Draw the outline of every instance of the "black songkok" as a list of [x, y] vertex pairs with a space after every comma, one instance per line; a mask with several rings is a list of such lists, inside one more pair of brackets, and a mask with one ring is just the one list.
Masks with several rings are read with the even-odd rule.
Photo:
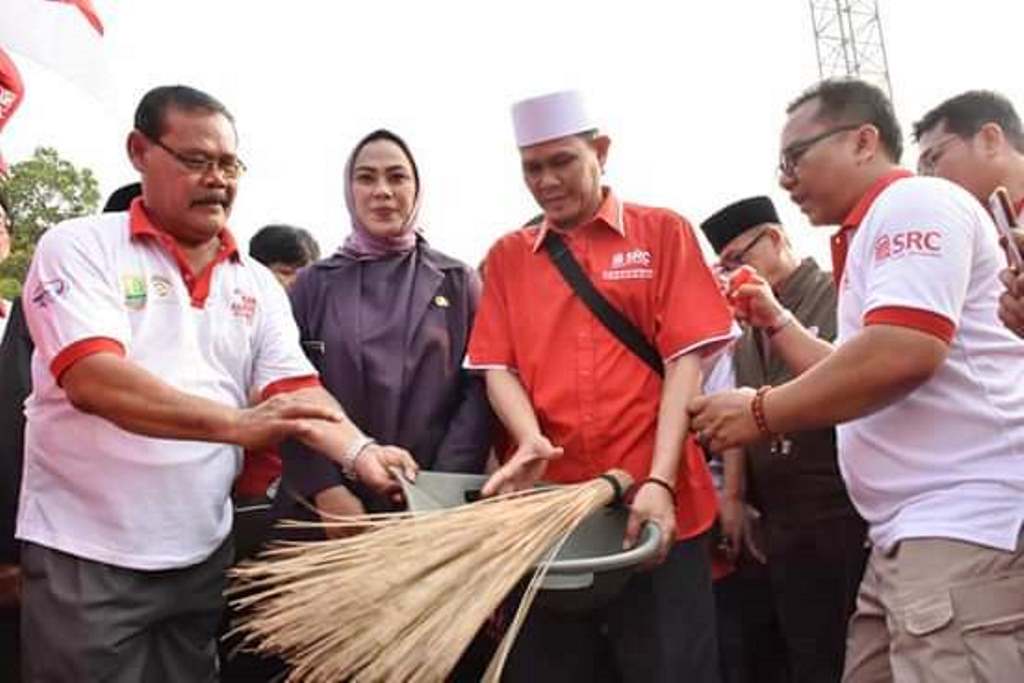
[[704, 221], [700, 226], [716, 253], [720, 254], [724, 246], [741, 234], [751, 228], [767, 223], [780, 224], [779, 218], [771, 199], [766, 196], [759, 196], [738, 201], [723, 208]]

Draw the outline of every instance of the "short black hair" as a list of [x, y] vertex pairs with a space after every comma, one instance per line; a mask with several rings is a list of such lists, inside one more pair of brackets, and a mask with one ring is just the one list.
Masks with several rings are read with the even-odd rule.
[[268, 267], [272, 264], [278, 263], [294, 266], [303, 266], [315, 259], [300, 234], [300, 229], [284, 224], [273, 224], [261, 228], [251, 239], [249, 245], [249, 255], [256, 260]]
[[170, 108], [176, 108], [187, 112], [202, 111], [224, 115], [234, 125], [234, 118], [223, 103], [206, 93], [185, 85], [158, 86], [146, 93], [140, 101], [135, 112], [134, 128], [150, 139], [157, 140], [164, 133], [165, 113]]
[[962, 138], [972, 138], [986, 123], [997, 123], [1010, 143], [1018, 152], [1024, 153], [1024, 132], [1020, 118], [1012, 104], [1006, 97], [997, 92], [986, 90], [971, 90], [948, 99], [925, 114], [913, 127], [913, 134], [915, 141], [919, 141], [921, 137], [944, 122], [946, 130]]
[[397, 145], [402, 151], [407, 158], [412, 168], [418, 194], [420, 183], [417, 164], [409, 148], [403, 139], [396, 134], [386, 129], [377, 129], [367, 135], [358, 142], [352, 153], [352, 159], [354, 160], [365, 146], [371, 142], [383, 140], [391, 142]]
[[141, 196], [142, 190], [141, 183], [135, 182], [120, 187], [110, 194], [103, 208], [103, 213], [118, 212], [127, 211], [135, 198]]
[[306, 250], [310, 262], [319, 260], [321, 256], [321, 252], [319, 244], [309, 231], [303, 228], [295, 228], [300, 241]]
[[899, 163], [903, 149], [902, 132], [889, 99], [879, 87], [858, 78], [825, 79], [805, 91], [787, 107], [786, 113], [791, 114], [798, 108], [812, 100], [818, 100], [817, 119], [823, 118], [838, 124], [851, 123], [864, 123], [873, 125], [878, 129], [882, 145], [893, 162]]

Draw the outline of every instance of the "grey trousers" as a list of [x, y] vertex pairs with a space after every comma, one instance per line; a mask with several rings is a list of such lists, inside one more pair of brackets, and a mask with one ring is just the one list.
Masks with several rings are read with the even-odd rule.
[[36, 683], [96, 682], [127, 683], [199, 683], [218, 680], [215, 636], [222, 610], [225, 571], [234, 557], [229, 539], [208, 558], [197, 565], [179, 569], [143, 572], [94, 562], [31, 543], [24, 544], [21, 557], [23, 574], [22, 647], [24, 680]]

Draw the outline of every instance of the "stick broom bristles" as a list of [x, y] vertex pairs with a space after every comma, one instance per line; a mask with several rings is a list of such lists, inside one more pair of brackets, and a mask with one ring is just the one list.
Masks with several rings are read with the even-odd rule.
[[[504, 662], [555, 551], [587, 515], [612, 501], [617, 493], [607, 480], [598, 479], [584, 483], [501, 496], [445, 510], [412, 515], [405, 513], [351, 517], [314, 526], [357, 526], [369, 529], [360, 535], [322, 541], [280, 544], [232, 570], [232, 604], [242, 615], [233, 633], [241, 634], [243, 647], [280, 656], [292, 667], [287, 681], [412, 681], [433, 683], [445, 680], [483, 623], [522, 578], [536, 568], [510, 628], [492, 661], [485, 680], [498, 681]], [[624, 490], [631, 484], [627, 474], [619, 471], [611, 472]]]

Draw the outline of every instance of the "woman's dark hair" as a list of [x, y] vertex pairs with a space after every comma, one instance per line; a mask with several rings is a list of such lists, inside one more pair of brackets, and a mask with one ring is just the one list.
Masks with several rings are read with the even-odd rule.
[[412, 168], [415, 182], [418, 191], [420, 184], [420, 180], [417, 165], [415, 160], [405, 141], [396, 134], [386, 129], [379, 129], [370, 133], [360, 140], [357, 144], [352, 154], [353, 161], [365, 146], [369, 143], [382, 140], [391, 142], [398, 146], [407, 158]]

